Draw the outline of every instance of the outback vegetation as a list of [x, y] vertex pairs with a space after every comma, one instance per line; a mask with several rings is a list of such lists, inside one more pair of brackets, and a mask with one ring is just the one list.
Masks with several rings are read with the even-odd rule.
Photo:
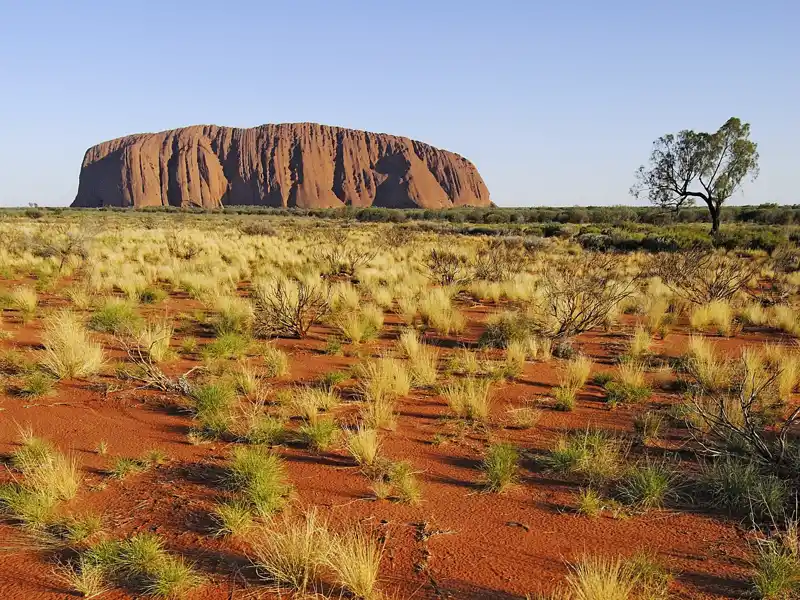
[[[650, 188], [660, 185], [664, 155], [679, 156], [682, 178], [700, 182], [721, 228], [710, 236], [700, 211], [686, 207], [688, 184], [650, 193], [655, 202], [677, 204], [678, 213], [625, 209], [433, 211], [286, 211], [233, 208], [209, 214], [172, 211], [59, 211], [34, 208], [0, 212], [0, 445], [6, 467], [0, 476], [1, 577], [22, 573], [29, 597], [280, 598], [534, 598], [542, 600], [640, 600], [748, 597], [781, 600], [800, 597], [797, 495], [800, 490], [800, 254], [795, 209], [724, 207], [737, 175], [750, 175], [758, 160], [744, 124], [730, 121], [716, 134], [683, 133], [657, 142], [656, 172], [641, 172]], [[712, 158], [725, 170], [706, 177]]]

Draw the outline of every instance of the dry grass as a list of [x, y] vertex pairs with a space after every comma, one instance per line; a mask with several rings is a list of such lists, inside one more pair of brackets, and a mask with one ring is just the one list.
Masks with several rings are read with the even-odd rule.
[[174, 355], [170, 348], [171, 340], [174, 332], [174, 328], [171, 321], [165, 318], [155, 321], [147, 322], [135, 332], [136, 343], [147, 355], [154, 363], [160, 363], [173, 357]]
[[689, 341], [686, 359], [686, 364], [689, 371], [697, 381], [705, 390], [712, 392], [724, 389], [731, 382], [732, 368], [730, 362], [718, 355], [709, 341], [701, 336], [692, 336]]
[[571, 565], [571, 571], [567, 578], [567, 584], [569, 591], [569, 597], [573, 600], [632, 600], [636, 589], [637, 577], [631, 568], [619, 557], [613, 558], [590, 556], [585, 557], [575, 564]]
[[733, 310], [727, 301], [721, 301], [717, 300], [706, 304], [700, 305], [694, 308], [690, 315], [690, 324], [693, 329], [697, 331], [705, 331], [712, 329], [721, 335], [728, 336], [734, 332]]
[[328, 563], [335, 577], [336, 583], [344, 589], [359, 598], [370, 600], [377, 597], [377, 586], [381, 559], [383, 552], [383, 544], [376, 535], [359, 526], [338, 535], [334, 538]]
[[8, 306], [14, 310], [18, 311], [23, 322], [27, 323], [34, 317], [38, 306], [38, 296], [36, 292], [33, 288], [26, 286], [17, 286], [11, 290], [8, 296]]
[[263, 347], [262, 353], [266, 376], [271, 378], [287, 376], [289, 373], [289, 356], [281, 350], [270, 344], [268, 344]]
[[490, 415], [491, 399], [489, 392], [489, 381], [470, 377], [454, 381], [444, 389], [443, 394], [451, 410], [457, 417], [478, 422], [485, 422]]
[[650, 332], [643, 327], [640, 326], [636, 328], [629, 342], [627, 354], [627, 357], [632, 360], [641, 360], [649, 351], [652, 344], [652, 338]]
[[579, 355], [567, 362], [565, 369], [560, 378], [559, 384], [561, 388], [577, 391], [584, 387], [589, 377], [592, 367], [592, 360], [583, 355]]
[[318, 515], [316, 511], [312, 509], [299, 520], [287, 515], [269, 521], [249, 534], [248, 538], [258, 575], [279, 588], [286, 588], [302, 593], [310, 591], [317, 583], [331, 553], [333, 540], [326, 523]]
[[411, 377], [403, 363], [397, 359], [384, 357], [357, 365], [355, 372], [358, 382], [358, 388], [362, 396], [369, 401], [378, 401], [384, 399], [390, 399], [407, 395], [411, 388]]
[[433, 348], [421, 342], [417, 333], [412, 330], [406, 330], [401, 335], [397, 343], [399, 353], [408, 359], [409, 369], [413, 385], [418, 386], [429, 386], [434, 384], [438, 377], [438, 352]]
[[364, 466], [372, 466], [380, 455], [381, 444], [379, 432], [375, 429], [359, 426], [355, 431], [350, 433], [347, 437], [346, 442], [347, 449], [359, 465]]
[[46, 321], [42, 339], [44, 347], [44, 356], [43, 365], [59, 379], [79, 378], [93, 375], [100, 371], [104, 363], [104, 353], [101, 346], [91, 340], [87, 331], [81, 320], [75, 314], [68, 311], [62, 311], [53, 315]]

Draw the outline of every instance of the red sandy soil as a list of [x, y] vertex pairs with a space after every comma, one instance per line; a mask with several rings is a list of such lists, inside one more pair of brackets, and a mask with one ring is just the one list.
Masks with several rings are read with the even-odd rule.
[[[630, 434], [634, 415], [646, 407], [606, 409], [598, 387], [588, 383], [575, 411], [567, 414], [546, 409], [539, 424], [530, 430], [503, 427], [505, 409], [544, 394], [556, 383], [560, 361], [529, 363], [517, 381], [493, 385], [495, 424], [489, 432], [468, 432], [461, 439], [438, 445], [431, 444], [435, 434], [448, 430], [445, 401], [431, 392], [416, 391], [399, 403], [400, 417], [397, 430], [386, 435], [385, 452], [390, 458], [409, 460], [420, 473], [424, 500], [418, 507], [371, 499], [367, 481], [343, 450], [317, 454], [304, 449], [281, 447], [300, 507], [315, 505], [334, 522], [364, 520], [385, 531], [387, 542], [382, 568], [382, 589], [392, 598], [469, 598], [523, 599], [527, 593], [548, 592], [565, 580], [567, 563], [587, 554], [630, 555], [643, 550], [653, 552], [677, 575], [671, 589], [675, 598], [741, 598], [748, 590], [747, 533], [728, 517], [687, 506], [622, 518], [588, 518], [574, 513], [577, 484], [537, 468], [533, 457], [551, 447], [560, 433], [596, 426]], [[164, 409], [160, 393], [125, 389], [106, 394], [101, 384], [113, 379], [102, 376], [93, 381], [62, 381], [53, 396], [32, 400], [0, 393], [0, 454], [13, 453], [19, 425], [32, 424], [36, 434], [77, 455], [86, 478], [77, 498], [67, 505], [67, 512], [101, 512], [115, 537], [148, 530], [163, 536], [169, 549], [192, 560], [210, 581], [190, 597], [220, 599], [273, 596], [259, 589], [242, 544], [212, 536], [211, 508], [224, 494], [218, 479], [233, 445], [220, 442], [194, 446], [186, 440], [192, 422], [188, 416]], [[52, 575], [53, 564], [43, 554], [20, 549], [0, 555], [0, 596], [6, 600], [51, 600], [75, 596]], [[277, 345], [291, 354], [291, 376], [276, 382], [275, 388], [313, 380], [327, 371], [344, 369], [360, 360], [355, 356], [336, 357], [323, 354], [328, 330], [316, 327], [308, 340], [277, 340]], [[511, 441], [526, 451], [520, 484], [502, 495], [481, 492], [479, 464], [487, 439]], [[595, 370], [610, 369], [632, 323], [627, 317], [617, 332], [595, 332], [580, 337], [577, 346], [596, 362]], [[103, 474], [116, 456], [135, 457], [156, 447], [168, 455], [169, 463], [119, 482]], [[1, 327], [12, 336], [0, 343], [3, 349], [37, 347], [41, 322], [21, 325], [8, 314]], [[489, 307], [465, 307], [470, 324], [463, 337], [438, 340], [445, 350], [460, 343], [475, 343]], [[685, 346], [687, 333], [678, 331], [655, 343], [656, 354], [678, 356]], [[173, 297], [148, 312], [177, 315], [201, 308], [191, 300]], [[727, 352], [777, 336], [745, 331], [735, 339], [718, 339]], [[389, 317], [381, 341], [358, 348], [366, 356], [390, 345], [400, 326]], [[681, 447], [686, 433], [671, 429], [650, 455]], [[1, 524], [0, 546], [15, 546], [19, 529], [10, 524]], [[677, 401], [677, 395], [656, 391], [651, 406]], [[39, 314], [64, 302], [43, 294]], [[165, 368], [177, 374], [196, 364], [182, 359]], [[101, 457], [93, 450], [102, 439], [108, 442], [109, 454]], [[112, 590], [104, 598], [129, 598], [122, 590]], [[421, 541], [419, 530], [444, 532]]]

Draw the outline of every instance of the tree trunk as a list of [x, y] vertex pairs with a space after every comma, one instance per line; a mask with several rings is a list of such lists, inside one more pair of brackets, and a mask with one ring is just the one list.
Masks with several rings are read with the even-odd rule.
[[719, 231], [720, 223], [721, 207], [716, 207], [710, 203], [709, 203], [708, 207], [712, 222], [711, 235], [716, 235]]

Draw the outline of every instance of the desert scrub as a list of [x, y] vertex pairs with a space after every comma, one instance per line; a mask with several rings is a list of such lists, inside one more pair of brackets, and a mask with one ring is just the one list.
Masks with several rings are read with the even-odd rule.
[[543, 461], [544, 465], [549, 469], [555, 472], [576, 475], [592, 483], [603, 484], [617, 475], [621, 467], [622, 460], [620, 444], [615, 438], [599, 430], [588, 430], [560, 438], [555, 447]]
[[652, 391], [646, 382], [644, 374], [644, 368], [640, 363], [632, 362], [620, 364], [613, 379], [605, 384], [606, 400], [610, 405], [640, 403], [645, 401], [651, 397]]
[[710, 506], [722, 509], [736, 516], [744, 517], [750, 516], [757, 521], [767, 521], [778, 520], [786, 514], [788, 500], [790, 496], [787, 483], [772, 474], [763, 472], [755, 463], [741, 459], [729, 458], [721, 458], [706, 464], [701, 471], [698, 483]]
[[311, 327], [325, 319], [331, 311], [331, 292], [327, 284], [310, 278], [293, 280], [284, 278], [259, 282], [254, 287], [254, 330], [257, 335], [264, 337], [287, 337], [302, 338], [306, 336]]
[[44, 349], [43, 367], [60, 379], [79, 378], [93, 375], [100, 371], [104, 363], [104, 353], [101, 346], [91, 340], [87, 331], [79, 317], [68, 311], [61, 311], [53, 315], [46, 321], [42, 338]]
[[203, 580], [190, 564], [186, 563], [183, 558], [166, 553], [162, 539], [151, 533], [139, 533], [125, 540], [103, 541], [80, 553], [74, 566], [75, 573], [83, 574], [88, 567], [93, 577], [98, 577], [97, 587], [109, 587], [112, 583], [124, 587], [129, 587], [141, 593], [161, 598], [182, 598], [192, 590], [202, 584]]
[[251, 339], [237, 333], [225, 333], [216, 338], [215, 340], [203, 346], [201, 353], [205, 360], [224, 359], [238, 359], [243, 357], [246, 353], [251, 344]]
[[341, 431], [333, 418], [327, 417], [316, 418], [312, 421], [305, 421], [300, 427], [298, 431], [301, 443], [317, 451], [325, 451], [332, 447], [338, 439]]
[[524, 343], [535, 334], [536, 330], [534, 321], [522, 313], [505, 311], [492, 316], [487, 322], [486, 329], [479, 338], [479, 344], [487, 347], [506, 348], [514, 342]]
[[391, 399], [407, 395], [411, 387], [411, 377], [402, 362], [396, 359], [386, 357], [359, 364], [355, 369], [355, 375], [358, 380], [357, 389], [365, 399], [373, 401], [385, 398]]
[[195, 388], [192, 392], [193, 414], [203, 432], [214, 437], [221, 437], [228, 432], [233, 422], [233, 410], [236, 399], [234, 389], [220, 381], [214, 384], [208, 384]]
[[519, 453], [514, 445], [507, 443], [498, 443], [490, 446], [487, 450], [482, 463], [482, 468], [485, 478], [485, 487], [488, 491], [497, 492], [503, 492], [516, 481], [518, 474]]
[[53, 521], [58, 502], [73, 499], [77, 493], [81, 482], [81, 476], [75, 459], [60, 452], [48, 441], [34, 436], [30, 430], [21, 431], [20, 447], [11, 455], [11, 467], [22, 476], [11, 483], [0, 484], [0, 513], [19, 521], [26, 526], [35, 528], [45, 526]]
[[366, 467], [370, 467], [375, 464], [380, 455], [381, 443], [379, 432], [375, 429], [368, 428], [359, 426], [357, 429], [349, 434], [346, 439], [346, 446], [351, 455], [362, 468]]
[[135, 314], [133, 306], [127, 301], [120, 298], [113, 297], [109, 297], [102, 301], [101, 305], [92, 315], [89, 320], [89, 327], [96, 331], [118, 334], [122, 334], [126, 331], [134, 330], [138, 321], [139, 317]]
[[8, 307], [18, 312], [22, 321], [26, 323], [34, 318], [38, 305], [38, 296], [36, 292], [33, 288], [26, 286], [19, 286], [12, 289], [7, 298], [6, 303]]
[[470, 377], [466, 377], [453, 382], [444, 389], [443, 394], [448, 405], [456, 417], [479, 423], [485, 422], [489, 417], [491, 405], [491, 400], [488, 381]]
[[262, 352], [265, 369], [265, 375], [270, 378], [287, 376], [289, 373], [289, 357], [286, 353], [270, 344], [264, 347]]
[[651, 444], [657, 442], [664, 423], [665, 417], [660, 413], [653, 411], [647, 411], [636, 416], [633, 423], [634, 431], [638, 440], [645, 445]]
[[228, 481], [230, 485], [251, 508], [258, 516], [269, 516], [281, 510], [288, 501], [293, 489], [286, 476], [286, 469], [282, 460], [275, 454], [260, 446], [245, 446], [234, 449], [228, 471]]
[[634, 506], [640, 510], [645, 511], [663, 506], [665, 501], [673, 495], [677, 479], [677, 473], [668, 463], [646, 461], [640, 464], [633, 465], [627, 468], [617, 486], [616, 495], [626, 504]]
[[413, 385], [418, 386], [429, 386], [434, 384], [438, 376], [438, 354], [435, 349], [421, 342], [416, 331], [412, 330], [406, 330], [401, 335], [397, 344], [399, 353], [408, 360], [409, 369]]

